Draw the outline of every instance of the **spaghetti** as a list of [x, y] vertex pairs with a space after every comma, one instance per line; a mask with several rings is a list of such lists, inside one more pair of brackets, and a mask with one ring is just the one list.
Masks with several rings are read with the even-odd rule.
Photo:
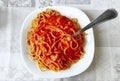
[[58, 71], [67, 69], [71, 67], [71, 65], [75, 63], [83, 56], [84, 52], [83, 46], [85, 38], [85, 33], [82, 33], [73, 38], [72, 34], [73, 34], [80, 29], [80, 25], [78, 23], [77, 19], [73, 18], [74, 19], [71, 19], [65, 16], [61, 15], [58, 11], [50, 9], [46, 9], [46, 11], [42, 11], [44, 12], [38, 14], [36, 18], [32, 20], [31, 27], [27, 33], [27, 44], [28, 44], [30, 48], [29, 53], [30, 57], [36, 62], [41, 70], [46, 70], [48, 69], [54, 71]]

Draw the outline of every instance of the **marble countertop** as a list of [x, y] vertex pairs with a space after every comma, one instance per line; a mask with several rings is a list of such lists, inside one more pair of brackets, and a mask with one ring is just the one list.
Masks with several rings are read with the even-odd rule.
[[[20, 38], [20, 33], [21, 25], [26, 16], [37, 7], [42, 7], [45, 5], [42, 5], [43, 3], [39, 3], [39, 0], [0, 0], [0, 48], [0, 81], [120, 81], [120, 15], [119, 17], [120, 9], [120, 1], [118, 0], [54, 0], [47, 0], [45, 1], [50, 1], [49, 5], [64, 5], [73, 6], [83, 10], [88, 16], [91, 20], [95, 19], [96, 17], [102, 13], [105, 9], [110, 8], [115, 8], [118, 12], [118, 17], [115, 19], [101, 24], [94, 28], [95, 44], [95, 56], [93, 61], [90, 67], [84, 72], [83, 73], [73, 77], [68, 78], [56, 79], [41, 79], [34, 76], [26, 69], [21, 61], [20, 52], [20, 44], [19, 46]], [[46, 3], [48, 6], [48, 3], [43, 0], [42, 0], [46, 6]]]

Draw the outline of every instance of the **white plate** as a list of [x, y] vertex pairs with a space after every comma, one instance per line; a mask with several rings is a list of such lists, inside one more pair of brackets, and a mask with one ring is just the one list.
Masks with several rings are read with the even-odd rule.
[[85, 71], [90, 65], [93, 59], [94, 55], [94, 42], [93, 29], [90, 29], [85, 32], [89, 35], [86, 36], [86, 43], [85, 50], [86, 52], [83, 58], [81, 59], [76, 63], [72, 65], [69, 69], [57, 72], [50, 71], [46, 71], [44, 72], [40, 71], [34, 61], [30, 61], [32, 60], [29, 58], [28, 50], [26, 42], [26, 33], [30, 27], [30, 25], [31, 21], [35, 18], [37, 14], [45, 10], [47, 9], [45, 8], [49, 8], [54, 9], [58, 11], [63, 15], [71, 18], [77, 18], [79, 23], [81, 26], [82, 27], [86, 26], [86, 25], [91, 22], [90, 21], [89, 19], [84, 12], [79, 9], [71, 7], [63, 6], [53, 6], [51, 7], [41, 8], [34, 11], [26, 17], [26, 18], [23, 23], [21, 31], [21, 43], [20, 41], [21, 48], [21, 52], [24, 63], [28, 70], [37, 77], [42, 78], [63, 78], [72, 76], [77, 75]]

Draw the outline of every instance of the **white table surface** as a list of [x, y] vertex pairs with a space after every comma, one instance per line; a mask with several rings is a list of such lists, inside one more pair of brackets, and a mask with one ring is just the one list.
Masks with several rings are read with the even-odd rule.
[[[84, 72], [83, 73], [73, 77], [61, 79], [41, 79], [37, 78], [30, 73], [28, 71], [24, 66], [21, 60], [20, 53], [20, 47], [19, 43], [20, 39], [20, 33], [21, 25], [26, 16], [32, 11], [33, 11], [35, 6], [32, 7], [31, 4], [33, 3], [29, 2], [32, 3], [27, 7], [2, 7], [6, 5], [4, 3], [4, 5], [0, 7], [0, 81], [51, 81], [49, 80], [54, 81], [120, 81], [120, 16], [118, 15], [119, 16], [115, 19], [105, 23], [96, 26], [98, 27], [94, 28], [95, 42], [95, 56], [93, 61], [90, 67]], [[86, 0], [87, 2], [83, 1], [85, 2], [77, 4], [75, 2], [72, 4], [71, 5], [70, 1], [66, 2], [63, 0], [63, 2], [59, 2], [60, 4], [57, 3], [56, 5], [67, 5], [76, 7], [82, 9], [89, 17], [92, 21], [94, 19], [107, 8], [109, 8], [113, 7], [117, 9], [118, 13], [120, 13], [120, 4], [119, 6], [120, 1], [118, 0], [93, 0]], [[27, 0], [29, 1], [31, 0]], [[55, 0], [57, 1], [59, 0]]]

